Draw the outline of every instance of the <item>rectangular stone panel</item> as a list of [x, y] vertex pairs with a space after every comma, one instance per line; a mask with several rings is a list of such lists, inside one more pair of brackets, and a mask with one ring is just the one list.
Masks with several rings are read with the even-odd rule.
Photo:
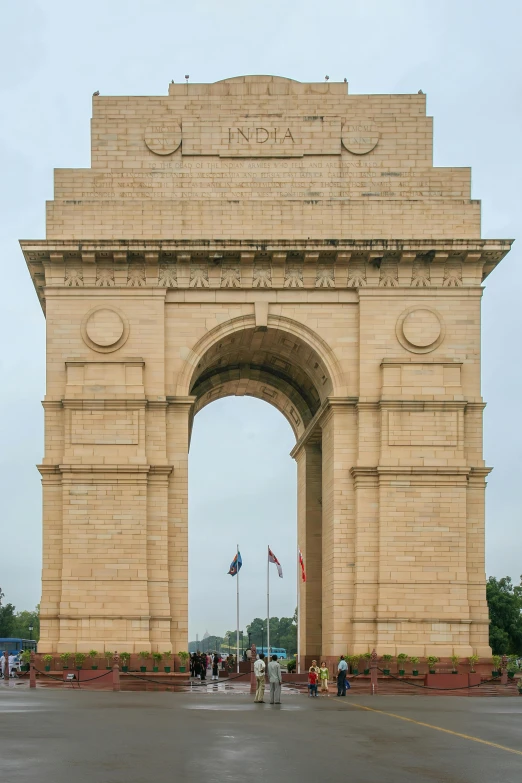
[[71, 444], [123, 445], [137, 445], [139, 441], [138, 420], [138, 410], [125, 411], [111, 410], [71, 410]]
[[458, 411], [389, 411], [388, 425], [389, 423], [388, 446], [437, 446], [456, 447], [458, 443]]

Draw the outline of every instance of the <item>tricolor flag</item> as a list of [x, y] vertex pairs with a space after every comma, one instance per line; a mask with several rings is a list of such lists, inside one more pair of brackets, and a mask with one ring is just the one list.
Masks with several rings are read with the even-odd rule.
[[230, 567], [228, 574], [235, 576], [237, 575], [242, 566], [242, 560], [239, 550], [233, 560]]
[[304, 561], [301, 550], [299, 548], [299, 563], [301, 567], [301, 576], [302, 582], [306, 582], [306, 575], [305, 570]]
[[283, 574], [281, 565], [276, 557], [273, 553], [269, 547], [268, 550], [268, 559], [269, 563], [273, 563], [276, 565], [278, 572], [279, 577], [283, 579]]

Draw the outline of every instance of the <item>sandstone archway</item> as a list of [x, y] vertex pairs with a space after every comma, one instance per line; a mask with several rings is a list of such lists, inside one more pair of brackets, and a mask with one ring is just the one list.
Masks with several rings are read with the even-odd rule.
[[480, 385], [480, 305], [483, 281], [508, 251], [511, 242], [480, 237], [480, 203], [470, 197], [470, 169], [432, 167], [432, 120], [425, 113], [426, 95], [351, 96], [345, 83], [304, 84], [279, 77], [245, 75], [212, 84], [171, 84], [166, 97], [94, 97], [92, 169], [55, 171], [55, 198], [47, 207], [47, 239], [21, 243], [47, 322], [46, 446], [42, 464], [44, 553], [40, 648], [43, 652], [187, 648], [187, 459], [193, 415], [206, 404], [225, 395], [251, 394], [275, 405], [293, 426], [298, 474], [298, 538], [307, 560], [308, 583], [301, 587], [301, 639], [303, 653], [324, 656], [378, 648], [380, 653], [487, 655], [489, 651], [484, 559], [484, 495], [487, 472], [482, 453], [482, 401]]

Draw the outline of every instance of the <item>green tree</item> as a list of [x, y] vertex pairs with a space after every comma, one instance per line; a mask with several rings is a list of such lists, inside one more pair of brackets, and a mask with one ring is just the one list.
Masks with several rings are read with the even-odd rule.
[[14, 619], [15, 611], [15, 607], [12, 603], [2, 604], [4, 594], [0, 587], [0, 637], [4, 637], [8, 638], [13, 636]]
[[522, 584], [519, 586], [513, 585], [510, 577], [498, 579], [490, 577], [487, 583], [487, 598], [490, 620], [489, 639], [493, 654], [520, 654], [522, 650]]
[[[12, 634], [13, 636], [38, 641], [40, 632], [39, 604], [34, 611], [28, 611], [26, 610], [16, 613], [13, 621]], [[33, 631], [29, 631], [29, 626], [32, 626]]]

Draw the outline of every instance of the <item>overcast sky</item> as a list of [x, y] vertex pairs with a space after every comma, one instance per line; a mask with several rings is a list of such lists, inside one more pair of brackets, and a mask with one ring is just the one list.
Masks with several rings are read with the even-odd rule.
[[[0, 255], [2, 288], [0, 373], [1, 459], [0, 586], [18, 609], [34, 607], [40, 596], [41, 535], [40, 480], [35, 466], [43, 455], [44, 321], [17, 240], [45, 237], [44, 202], [52, 197], [53, 167], [89, 167], [89, 125], [92, 93], [123, 95], [166, 95], [170, 79], [209, 82], [241, 74], [275, 74], [303, 81], [348, 80], [350, 93], [427, 93], [429, 114], [435, 117], [435, 166], [473, 166], [473, 197], [482, 199], [484, 238], [518, 238], [522, 216], [521, 173], [522, 70], [520, 54], [521, 2], [478, 0], [329, 0], [266, 0], [262, 3], [217, 0], [92, 0], [82, 3], [57, 0], [3, 0], [0, 21]], [[238, 542], [243, 553], [241, 624], [265, 612], [265, 548], [269, 542], [284, 566], [284, 580], [273, 578], [273, 614], [291, 614], [295, 606], [295, 465], [288, 455], [294, 441], [284, 417], [259, 400], [229, 398], [209, 405], [196, 417], [190, 461], [190, 535], [191, 639], [197, 633], [220, 633], [235, 626], [235, 581], [225, 574]], [[520, 243], [488, 279], [483, 304], [483, 395], [488, 404], [485, 414], [485, 453], [487, 464], [494, 466], [487, 494], [487, 573], [518, 578], [522, 571], [521, 503], [520, 498], [522, 457], [521, 354], [522, 315]]]

